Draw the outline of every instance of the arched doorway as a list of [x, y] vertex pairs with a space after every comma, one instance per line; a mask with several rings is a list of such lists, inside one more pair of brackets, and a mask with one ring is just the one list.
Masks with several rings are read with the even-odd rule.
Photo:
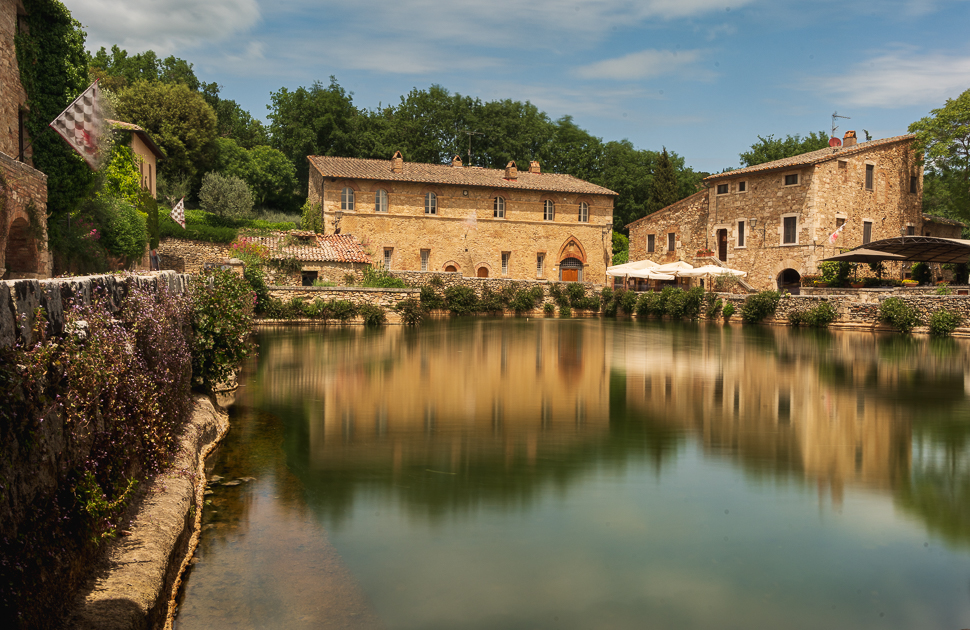
[[7, 241], [5, 260], [5, 265], [8, 273], [20, 274], [25, 273], [37, 273], [37, 249], [35, 240], [29, 235], [29, 226], [26, 220], [22, 218], [18, 218], [11, 224]]
[[561, 261], [559, 266], [560, 270], [559, 277], [560, 281], [567, 282], [581, 282], [583, 279], [583, 264], [578, 258], [569, 257]]
[[446, 272], [457, 272], [457, 268], [453, 265], [447, 265], [444, 270]]
[[787, 291], [793, 295], [798, 295], [800, 292], [800, 273], [794, 269], [786, 268], [778, 276], [777, 281], [778, 291]]
[[477, 269], [476, 276], [480, 278], [488, 278], [489, 276], [489, 271], [487, 267], [483, 266]]

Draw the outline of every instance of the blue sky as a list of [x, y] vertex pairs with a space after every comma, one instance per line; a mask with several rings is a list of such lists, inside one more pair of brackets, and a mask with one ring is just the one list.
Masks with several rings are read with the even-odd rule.
[[553, 118], [570, 114], [580, 126], [605, 140], [628, 138], [637, 148], [674, 150], [695, 170], [716, 171], [738, 164], [738, 156], [762, 135], [780, 136], [829, 129], [834, 111], [852, 118], [838, 121], [840, 137], [847, 128], [879, 138], [905, 133], [908, 125], [970, 87], [970, 0], [817, 0], [813, 2], [777, 0], [361, 0], [354, 2], [324, 0], [64, 0], [87, 32], [90, 50], [116, 43], [131, 52], [153, 49], [161, 55], [173, 54], [192, 62], [200, 79], [222, 84], [224, 97], [235, 99], [256, 117], [265, 118], [272, 91], [327, 81], [332, 74], [363, 109], [395, 102], [411, 89], [439, 84], [452, 91], [484, 99], [529, 100]]

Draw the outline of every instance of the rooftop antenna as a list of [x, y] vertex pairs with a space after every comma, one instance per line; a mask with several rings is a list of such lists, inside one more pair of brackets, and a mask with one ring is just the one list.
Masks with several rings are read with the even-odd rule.
[[472, 135], [484, 135], [484, 133], [465, 129], [462, 133], [468, 135], [468, 161], [467, 163], [470, 168], [471, 164], [471, 151]]
[[836, 124], [836, 119], [839, 118], [846, 119], [850, 119], [850, 117], [839, 115], [838, 116], [837, 111], [832, 113], [832, 132], [831, 137], [836, 139], [836, 132], [838, 128]]

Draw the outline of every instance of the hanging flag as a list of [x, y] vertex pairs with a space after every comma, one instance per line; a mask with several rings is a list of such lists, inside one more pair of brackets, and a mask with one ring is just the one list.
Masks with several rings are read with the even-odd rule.
[[96, 80], [56, 118], [49, 126], [62, 136], [71, 148], [79, 153], [92, 170], [97, 170], [99, 162], [99, 147], [105, 124], [100, 101], [100, 88]]
[[846, 223], [844, 223], [840, 226], [830, 235], [829, 240], [830, 243], [833, 244], [835, 243], [840, 233], [845, 227]]
[[170, 217], [184, 229], [186, 228], [184, 212], [184, 196], [175, 206], [172, 210]]

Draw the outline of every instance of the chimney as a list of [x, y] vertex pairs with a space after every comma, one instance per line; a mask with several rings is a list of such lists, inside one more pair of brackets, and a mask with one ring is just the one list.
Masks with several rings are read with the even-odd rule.
[[392, 173], [399, 174], [403, 172], [403, 158], [400, 151], [396, 151], [391, 160], [391, 167]]
[[517, 166], [514, 161], [510, 161], [505, 168], [505, 179], [515, 181], [517, 178]]
[[531, 160], [529, 168], [529, 172], [535, 174], [539, 174], [541, 171], [539, 162], [535, 160]]
[[854, 130], [850, 130], [845, 133], [843, 140], [843, 146], [847, 147], [856, 146], [857, 142], [856, 132]]
[[451, 165], [452, 167], [457, 168], [461, 168], [463, 165], [462, 161], [459, 155], [455, 155], [452, 160]]

